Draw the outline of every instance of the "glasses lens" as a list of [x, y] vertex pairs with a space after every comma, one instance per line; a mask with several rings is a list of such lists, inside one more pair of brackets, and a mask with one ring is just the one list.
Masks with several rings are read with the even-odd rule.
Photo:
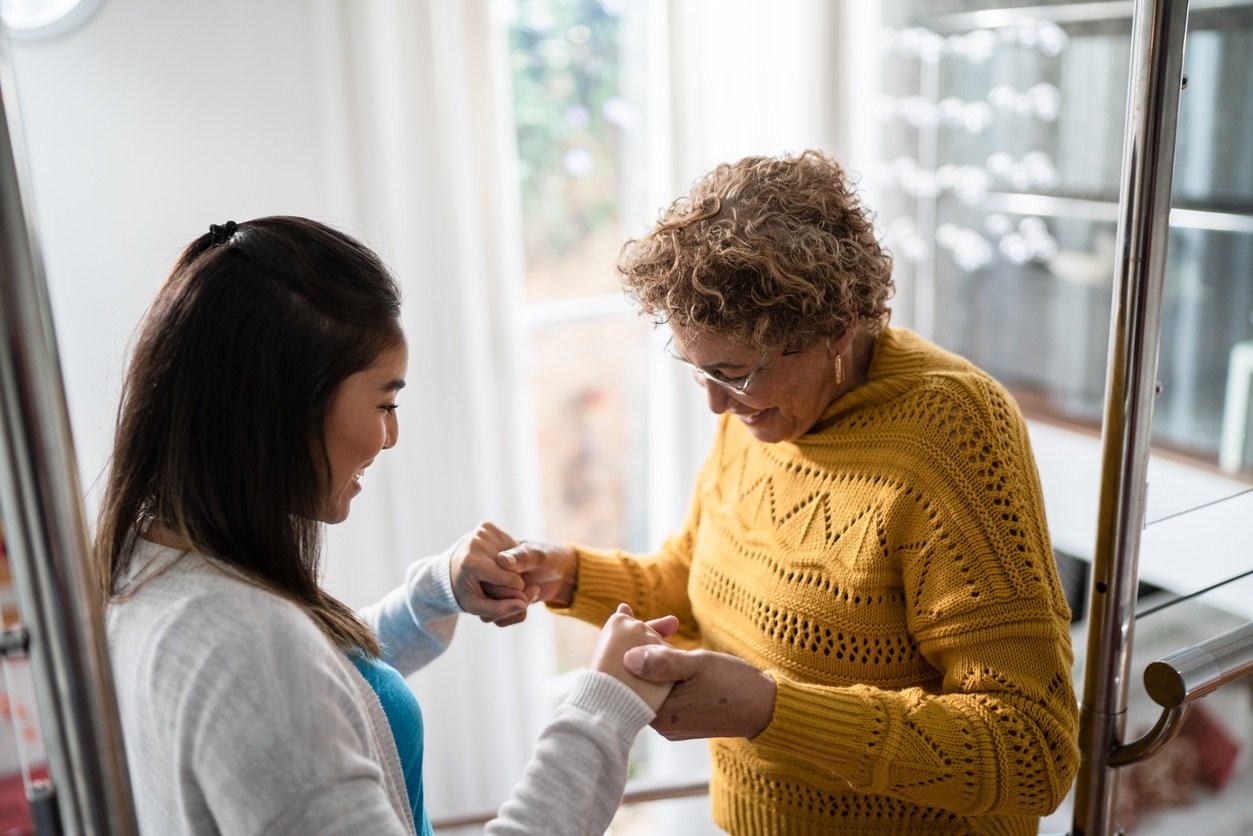
[[747, 376], [732, 380], [723, 380], [693, 364], [675, 351], [672, 346], [673, 342], [673, 336], [666, 343], [663, 350], [670, 357], [688, 367], [694, 380], [703, 386], [711, 383], [738, 395], [744, 395], [753, 376], [761, 366], [765, 358], [764, 352], [756, 367]]
[[724, 390], [737, 394], [744, 394], [746, 390], [745, 379], [727, 380], [720, 379], [697, 367], [692, 366], [691, 370], [693, 378], [697, 383], [706, 386], [712, 384]]

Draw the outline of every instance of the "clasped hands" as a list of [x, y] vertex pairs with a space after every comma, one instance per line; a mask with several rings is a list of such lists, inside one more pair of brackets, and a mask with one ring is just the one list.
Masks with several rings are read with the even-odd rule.
[[[658, 713], [651, 726], [670, 740], [718, 737], [754, 737], [766, 728], [773, 714], [776, 688], [774, 679], [734, 655], [704, 650], [684, 651], [669, 646], [664, 640], [678, 630], [679, 620], [671, 615], [640, 622], [627, 604], [621, 604], [605, 624], [589, 666], [624, 681]], [[459, 542], [453, 551], [451, 573], [454, 593], [462, 610], [503, 627], [524, 621], [530, 603], [543, 602], [566, 606], [572, 601], [578, 560], [570, 546], [543, 542], [519, 543], [490, 522], [484, 522]]]

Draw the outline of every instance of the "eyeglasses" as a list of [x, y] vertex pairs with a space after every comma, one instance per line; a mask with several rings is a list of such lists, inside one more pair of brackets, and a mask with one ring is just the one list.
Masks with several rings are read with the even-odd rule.
[[712, 383], [726, 390], [741, 396], [746, 395], [755, 375], [763, 367], [768, 351], [764, 351], [755, 366], [743, 377], [735, 378], [725, 378], [717, 372], [711, 372], [697, 366], [678, 354], [673, 348], [673, 334], [667, 341], [664, 350], [667, 355], [689, 367], [692, 374], [697, 383], [702, 384]]

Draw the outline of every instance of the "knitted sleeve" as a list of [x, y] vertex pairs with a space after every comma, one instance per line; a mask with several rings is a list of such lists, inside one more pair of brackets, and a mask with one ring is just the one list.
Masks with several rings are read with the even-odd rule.
[[892, 506], [879, 509], [882, 551], [900, 569], [910, 636], [918, 651], [937, 672], [933, 684], [897, 689], [860, 685], [828, 686], [808, 684], [774, 671], [778, 689], [773, 722], [752, 744], [773, 749], [802, 769], [821, 770], [863, 792], [885, 795], [963, 815], [998, 814], [1037, 816], [1054, 810], [1067, 792], [1078, 765], [1077, 709], [1072, 682], [1069, 619], [1046, 530], [1040, 491], [1024, 423], [1004, 392], [988, 380], [986, 387], [930, 394], [916, 442], [901, 438], [913, 477]]

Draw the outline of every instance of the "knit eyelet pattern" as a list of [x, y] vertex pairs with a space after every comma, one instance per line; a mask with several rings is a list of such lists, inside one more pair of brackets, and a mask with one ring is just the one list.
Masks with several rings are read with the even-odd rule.
[[700, 477], [684, 529], [643, 562], [615, 553], [581, 552], [579, 597], [633, 594], [642, 618], [674, 611], [685, 623], [684, 641], [745, 659], [776, 679], [774, 719], [757, 738], [712, 740], [712, 804], [715, 823], [732, 833], [1036, 833], [1039, 817], [1060, 804], [1078, 767], [1077, 710], [1071, 675], [1069, 612], [1056, 572], [1026, 426], [1006, 390], [971, 364], [899, 329], [886, 329], [879, 340], [869, 382], [835, 404], [814, 432], [795, 442], [762, 444], [727, 416]]

